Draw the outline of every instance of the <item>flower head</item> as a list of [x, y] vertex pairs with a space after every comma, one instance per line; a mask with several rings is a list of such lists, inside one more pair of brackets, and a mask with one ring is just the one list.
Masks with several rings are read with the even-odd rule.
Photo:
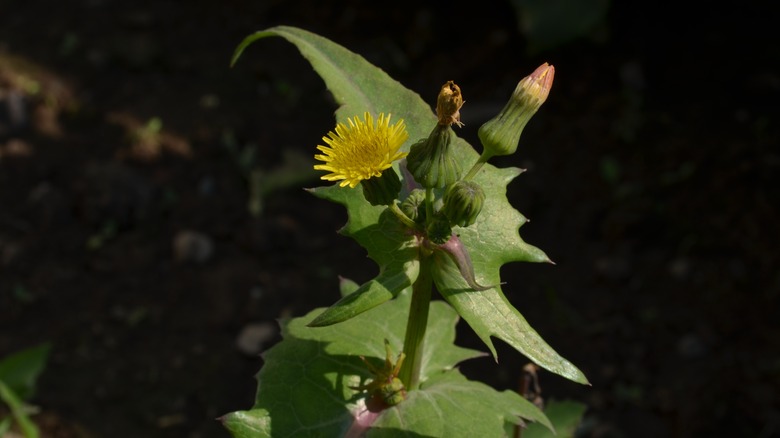
[[352, 188], [356, 187], [362, 180], [381, 176], [383, 171], [391, 167], [393, 162], [404, 157], [407, 153], [399, 151], [400, 146], [405, 142], [408, 136], [403, 119], [390, 126], [390, 115], [380, 114], [375, 124], [371, 115], [366, 111], [363, 121], [357, 117], [347, 119], [348, 126], [342, 123], [338, 123], [334, 131], [330, 131], [323, 139], [327, 146], [318, 145], [317, 149], [323, 153], [315, 155], [315, 159], [319, 160], [325, 163], [314, 165], [314, 169], [332, 172], [320, 178], [329, 181], [341, 181], [340, 187], [348, 185]]

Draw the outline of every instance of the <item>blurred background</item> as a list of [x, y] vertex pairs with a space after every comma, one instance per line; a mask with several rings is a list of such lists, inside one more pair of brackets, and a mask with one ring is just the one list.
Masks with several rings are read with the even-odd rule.
[[[252, 406], [260, 353], [279, 340], [275, 319], [299, 315], [337, 301], [337, 274], [363, 282], [377, 273], [359, 245], [335, 233], [347, 218], [342, 208], [308, 196], [301, 188], [322, 184], [311, 170], [315, 145], [334, 124], [335, 104], [323, 84], [293, 46], [278, 38], [252, 44], [234, 68], [227, 66], [234, 47], [248, 34], [279, 24], [296, 25], [324, 36], [362, 55], [431, 103], [445, 80], [457, 81], [464, 93], [463, 128], [457, 132], [477, 147], [476, 129], [501, 109], [519, 80], [545, 61], [557, 68], [551, 96], [525, 131], [517, 153], [493, 164], [529, 169], [509, 186], [510, 201], [531, 220], [520, 231], [525, 240], [545, 250], [557, 265], [509, 264], [502, 269], [508, 298], [557, 351], [583, 370], [594, 386], [586, 388], [546, 372], [539, 374], [545, 400], [577, 400], [589, 406], [578, 435], [592, 437], [780, 436], [780, 287], [778, 259], [780, 49], [770, 1], [723, 7], [650, 2], [508, 0], [467, 4], [398, 1], [379, 5], [356, 1], [163, 1], [75, 0], [69, 2], [1, 0], [0, 5], [0, 359], [25, 348], [49, 344], [48, 358], [29, 402], [41, 410], [34, 418], [49, 437], [227, 437], [215, 417]], [[517, 389], [525, 358], [499, 342], [499, 365], [488, 358], [463, 363], [464, 373], [500, 389]], [[486, 350], [465, 324], [459, 327], [459, 344]]]

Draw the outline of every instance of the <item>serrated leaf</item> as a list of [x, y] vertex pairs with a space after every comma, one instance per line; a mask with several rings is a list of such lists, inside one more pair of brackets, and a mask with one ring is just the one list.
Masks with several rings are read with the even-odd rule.
[[[478, 292], [471, 289], [466, 283], [454, 262], [445, 254], [435, 254], [433, 278], [437, 288], [443, 296], [469, 324], [498, 360], [496, 351], [491, 339], [494, 336], [506, 342], [540, 366], [546, 369], [576, 382], [587, 384], [587, 379], [581, 371], [553, 350], [508, 301], [499, 286]], [[483, 281], [497, 283], [498, 271], [492, 276], [486, 276]]]
[[[345, 123], [347, 118], [362, 114], [367, 111], [373, 114], [388, 113], [405, 119], [410, 138], [413, 142], [428, 135], [436, 121], [430, 106], [423, 101], [418, 94], [408, 89], [362, 57], [327, 39], [315, 34], [295, 27], [277, 26], [250, 35], [241, 42], [234, 52], [231, 65], [235, 63], [249, 45], [260, 39], [273, 36], [279, 36], [294, 44], [325, 82], [339, 106], [336, 112], [337, 121]], [[404, 145], [407, 152], [410, 143]]]
[[517, 424], [521, 417], [538, 422], [549, 428], [553, 428], [546, 417], [536, 406], [516, 393], [510, 391], [498, 392], [484, 384], [468, 380], [456, 370], [437, 375], [421, 386], [420, 391], [411, 391], [406, 401], [383, 412], [367, 435], [367, 438], [409, 436], [455, 437], [504, 437], [506, 423]]
[[[283, 340], [264, 354], [265, 364], [258, 375], [259, 386], [255, 406], [250, 410], [231, 413], [220, 419], [236, 438], [266, 436], [287, 437], [343, 436], [353, 426], [356, 416], [365, 410], [363, 395], [350, 388], [364, 383], [371, 375], [358, 356], [362, 355], [377, 365], [385, 360], [384, 339], [388, 339], [393, 349], [397, 352], [403, 339], [410, 298], [410, 293], [401, 293], [397, 299], [335, 326], [312, 328], [306, 325], [323, 310], [319, 309], [283, 325]], [[429, 427], [437, 428], [446, 433], [431, 436], [466, 436], [447, 434], [467, 410], [469, 418], [480, 418], [479, 425], [470, 425], [468, 430], [478, 430], [473, 436], [497, 436], [480, 431], [500, 430], [506, 421], [516, 421], [517, 415], [549, 425], [543, 414], [517, 394], [509, 392], [500, 393], [481, 383], [468, 381], [453, 368], [458, 362], [483, 355], [476, 351], [462, 348], [453, 344], [458, 316], [450, 306], [441, 301], [434, 301], [431, 305], [421, 372], [421, 389], [409, 392], [409, 399], [401, 403], [392, 415], [403, 420], [412, 418], [433, 426], [415, 425], [414, 433]], [[397, 420], [384, 418], [386, 410], [376, 420], [375, 425], [383, 424], [383, 433], [394, 428]], [[436, 411], [438, 417], [432, 420], [420, 417], [414, 412], [421, 407], [423, 412]]]

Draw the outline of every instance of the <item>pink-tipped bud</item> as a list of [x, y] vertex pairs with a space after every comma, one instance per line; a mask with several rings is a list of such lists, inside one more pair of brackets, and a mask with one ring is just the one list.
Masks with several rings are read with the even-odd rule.
[[[554, 66], [544, 63], [536, 69], [533, 73], [522, 80], [518, 85], [518, 87], [522, 87], [531, 96], [535, 96], [538, 101], [539, 106], [547, 100], [553, 82], [555, 71]], [[516, 89], [515, 94], [518, 93]]]
[[481, 126], [478, 132], [478, 136], [484, 147], [483, 155], [489, 156], [504, 155], [510, 155], [516, 151], [522, 131], [532, 117], [546, 100], [552, 85], [555, 71], [552, 65], [545, 63], [519, 82], [509, 101], [501, 112], [495, 117]]

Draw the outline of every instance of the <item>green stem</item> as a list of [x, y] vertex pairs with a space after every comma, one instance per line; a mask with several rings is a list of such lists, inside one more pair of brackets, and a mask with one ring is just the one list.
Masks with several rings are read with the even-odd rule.
[[429, 223], [433, 218], [433, 206], [435, 199], [433, 188], [426, 188], [425, 208], [426, 210], [426, 222]]
[[399, 374], [400, 378], [407, 390], [418, 389], [424, 346], [424, 340], [427, 324], [432, 291], [432, 278], [430, 274], [430, 256], [422, 255], [420, 262], [420, 273], [412, 288], [412, 298], [404, 342], [404, 349], [405, 359]]
[[23, 402], [13, 390], [2, 381], [0, 381], [0, 401], [1, 401], [8, 405], [11, 414], [16, 421], [19, 428], [25, 437], [30, 438], [39, 438], [39, 430], [36, 424], [30, 419], [25, 411]]
[[492, 156], [483, 151], [479, 158], [472, 167], [468, 173], [463, 179], [465, 181], [471, 180], [477, 173], [481, 168]]
[[402, 211], [398, 205], [395, 202], [389, 205], [391, 212], [395, 214], [395, 215], [407, 228], [414, 229], [416, 228], [416, 224]]

